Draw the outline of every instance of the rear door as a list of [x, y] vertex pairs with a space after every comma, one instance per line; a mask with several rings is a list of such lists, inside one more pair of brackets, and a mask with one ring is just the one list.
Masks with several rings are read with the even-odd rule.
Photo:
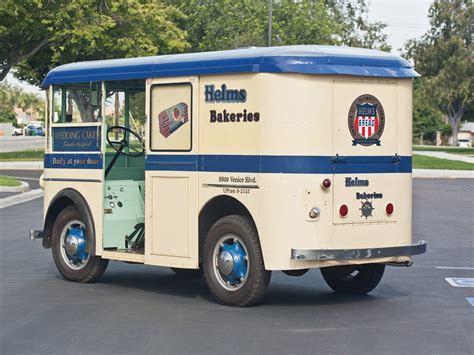
[[[398, 92], [396, 80], [343, 79], [334, 81], [333, 153], [334, 189], [334, 224], [353, 223], [365, 223], [387, 221], [396, 221], [396, 211], [389, 217], [386, 212], [386, 204], [391, 203], [397, 205], [397, 179], [394, 173], [398, 171], [400, 162], [397, 154]], [[348, 208], [347, 216], [341, 216], [340, 209], [345, 204]]]

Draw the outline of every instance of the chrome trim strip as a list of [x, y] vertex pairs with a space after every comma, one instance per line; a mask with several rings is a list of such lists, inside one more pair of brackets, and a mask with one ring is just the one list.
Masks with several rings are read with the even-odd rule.
[[304, 260], [348, 260], [367, 259], [382, 258], [400, 256], [409, 256], [422, 254], [426, 252], [427, 242], [421, 239], [417, 244], [402, 246], [361, 249], [332, 249], [334, 250], [326, 249], [317, 250], [303, 249], [291, 249], [291, 259]]
[[102, 180], [98, 179], [86, 179], [68, 178], [43, 178], [44, 181], [61, 181], [80, 182], [102, 182]]

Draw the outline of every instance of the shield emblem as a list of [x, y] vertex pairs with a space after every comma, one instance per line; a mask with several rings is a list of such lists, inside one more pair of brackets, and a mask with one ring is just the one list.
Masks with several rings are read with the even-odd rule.
[[363, 103], [365, 104], [357, 104], [357, 110], [354, 124], [356, 129], [363, 138], [368, 139], [374, 135], [378, 132], [379, 124], [379, 119], [377, 115], [377, 104]]

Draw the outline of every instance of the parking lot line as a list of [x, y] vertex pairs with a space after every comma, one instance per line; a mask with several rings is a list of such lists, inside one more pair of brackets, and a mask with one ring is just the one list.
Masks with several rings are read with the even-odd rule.
[[474, 267], [460, 267], [444, 266], [437, 266], [436, 269], [454, 270], [474, 270]]
[[445, 278], [445, 279], [451, 286], [456, 287], [474, 287], [474, 278], [462, 278], [453, 277], [449, 278]]
[[472, 305], [470, 306], [474, 306], [474, 297], [466, 297], [466, 300]]

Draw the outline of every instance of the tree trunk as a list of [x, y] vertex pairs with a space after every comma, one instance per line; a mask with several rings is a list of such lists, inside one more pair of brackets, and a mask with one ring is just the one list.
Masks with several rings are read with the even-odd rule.
[[457, 111], [453, 111], [448, 113], [448, 119], [450, 123], [452, 130], [452, 140], [451, 145], [453, 146], [457, 146], [458, 142], [459, 123], [460, 123], [462, 117], [466, 109], [466, 105], [462, 105]]
[[27, 59], [28, 59], [34, 55], [49, 42], [49, 38], [46, 38], [41, 41], [34, 47], [28, 52], [24, 54], [19, 54], [14, 52], [9, 54], [12, 56], [8, 55], [7, 54], [6, 58], [1, 58], [0, 63], [7, 62], [4, 66], [0, 67], [1, 70], [0, 75], [0, 81], [3, 81], [12, 68], [16, 65]]
[[457, 146], [458, 142], [457, 135], [458, 137], [458, 124], [456, 123], [452, 123], [454, 122], [450, 120], [452, 131], [452, 138], [451, 145], [453, 146]]
[[89, 103], [89, 99], [86, 91], [85, 95], [81, 90], [77, 90], [69, 89], [69, 93], [74, 101], [80, 113], [81, 118], [82, 122], [94, 122], [95, 118], [93, 113], [94, 111], [93, 107]]
[[0, 72], [0, 82], [3, 81], [11, 69], [11, 67], [8, 67], [4, 69]]
[[73, 101], [71, 96], [69, 95], [67, 99], [67, 114], [72, 115], [73, 115]]

